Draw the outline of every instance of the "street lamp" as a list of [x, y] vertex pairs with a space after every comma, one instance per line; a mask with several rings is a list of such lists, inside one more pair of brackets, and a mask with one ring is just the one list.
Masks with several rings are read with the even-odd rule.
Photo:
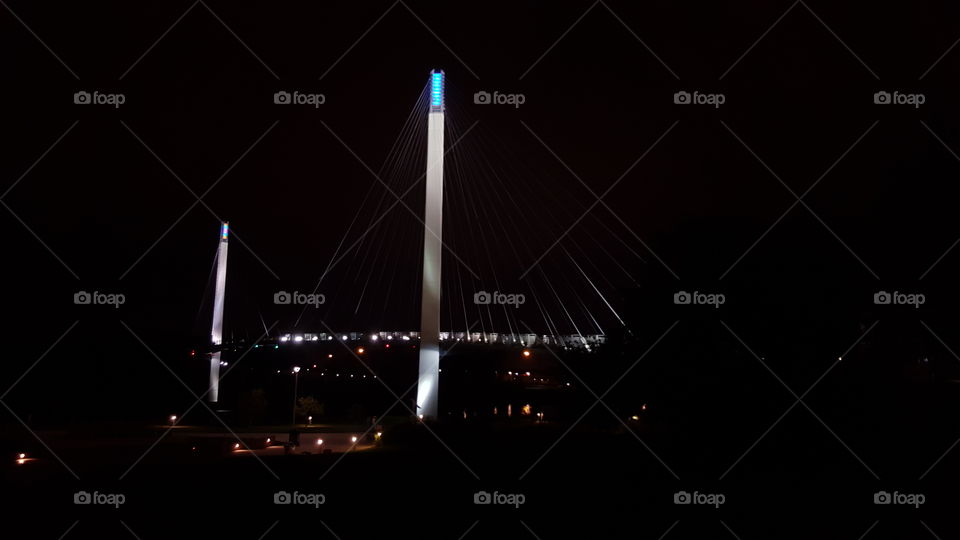
[[295, 426], [296, 408], [297, 397], [298, 379], [298, 375], [300, 371], [300, 367], [294, 365], [293, 372], [295, 376], [295, 380], [293, 397], [292, 420], [292, 425]]

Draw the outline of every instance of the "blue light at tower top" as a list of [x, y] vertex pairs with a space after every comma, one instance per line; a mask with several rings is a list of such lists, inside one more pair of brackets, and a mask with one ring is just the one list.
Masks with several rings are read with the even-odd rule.
[[444, 72], [435, 70], [431, 72], [431, 99], [430, 101], [432, 110], [442, 110], [443, 106], [443, 100]]
[[229, 226], [228, 223], [224, 222], [222, 226], [221, 237], [222, 240], [226, 240], [228, 236], [228, 230]]

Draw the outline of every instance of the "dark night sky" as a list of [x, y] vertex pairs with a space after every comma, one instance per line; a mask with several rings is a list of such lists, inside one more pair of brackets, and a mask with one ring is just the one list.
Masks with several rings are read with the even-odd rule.
[[[555, 187], [526, 202], [536, 220], [545, 206], [564, 217], [540, 222], [550, 234], [528, 231], [531, 264], [594, 199], [522, 126], [528, 125], [598, 194], [612, 184], [675, 120], [680, 122], [605, 198], [611, 209], [682, 278], [677, 281], [601, 206], [592, 211], [648, 261], [628, 263], [650, 304], [638, 305], [629, 280], [611, 275], [609, 293], [622, 311], [642, 321], [678, 288], [717, 288], [756, 300], [775, 313], [822, 313], [835, 304], [826, 291], [860, 290], [861, 299], [844, 304], [852, 321], [863, 317], [873, 290], [920, 288], [927, 291], [944, 332], [952, 325], [958, 252], [952, 252], [919, 284], [918, 279], [960, 236], [954, 210], [959, 161], [922, 125], [924, 121], [954, 152], [960, 152], [956, 79], [960, 53], [955, 50], [919, 79], [960, 35], [957, 8], [933, 2], [892, 5], [809, 2], [816, 15], [799, 3], [722, 78], [718, 80], [790, 6], [790, 2], [753, 2], [727, 6], [669, 2], [610, 2], [596, 6], [552, 48], [591, 3], [477, 3], [412, 2], [396, 5], [358, 42], [391, 2], [337, 3], [287, 2], [256, 7], [215, 1], [196, 6], [151, 49], [191, 2], [75, 4], [54, 11], [33, 2], [10, 2], [10, 7], [70, 69], [66, 68], [8, 11], [0, 9], [4, 122], [5, 145], [0, 160], [4, 189], [13, 184], [74, 121], [80, 122], [2, 199], [80, 279], [76, 279], [8, 210], [2, 210], [6, 325], [13, 367], [2, 379], [13, 381], [76, 319], [79, 325], [31, 380], [90, 346], [90, 356], [105, 355], [104, 370], [139, 346], [117, 321], [123, 320], [159, 349], [204, 331], [209, 311], [198, 313], [215, 248], [216, 218], [198, 204], [122, 280], [118, 278], [195, 202], [193, 196], [120, 123], [125, 123], [195, 192], [202, 193], [275, 122], [279, 122], [203, 199], [279, 277], [278, 281], [238, 244], [233, 242], [226, 331], [259, 331], [258, 311], [277, 289], [309, 289], [327, 264], [364, 194], [376, 181], [325, 127], [324, 123], [377, 170], [434, 66], [446, 70], [449, 97], [485, 137], [499, 139], [518, 163]], [[717, 278], [795, 201], [789, 191], [730, 134], [724, 122], [798, 195], [830, 169], [804, 201], [880, 278], [878, 282], [808, 210], [799, 205], [720, 283]], [[124, 292], [129, 303], [119, 310], [74, 307], [70, 297], [78, 289]], [[883, 89], [925, 93], [928, 102], [920, 108], [874, 106], [871, 95]], [[271, 94], [284, 89], [325, 93], [328, 102], [319, 108], [275, 106]], [[728, 102], [718, 109], [673, 105], [674, 91], [724, 92]], [[123, 92], [128, 102], [118, 109], [73, 105], [74, 91]], [[472, 104], [478, 90], [524, 93], [528, 102], [518, 109]], [[591, 219], [572, 235], [584, 243], [591, 234], [621, 256], [621, 246]], [[515, 276], [523, 270], [504, 252], [490, 253], [498, 269]], [[360, 327], [393, 322], [331, 314], [331, 320]], [[742, 317], [769, 318], [747, 300], [735, 308]], [[264, 308], [264, 317], [290, 325], [290, 315]], [[875, 121], [880, 121], [842, 161], [830, 168]], [[768, 291], [811, 302], [769, 301]], [[333, 275], [330, 289], [344, 286]]]

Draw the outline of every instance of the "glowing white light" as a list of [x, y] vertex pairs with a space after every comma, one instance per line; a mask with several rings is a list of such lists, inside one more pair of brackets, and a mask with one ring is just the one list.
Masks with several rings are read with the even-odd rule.
[[323, 440], [321, 439], [317, 439], [316, 444], [317, 445], [319, 446], [323, 444]]
[[355, 436], [351, 436], [351, 441], [352, 443], [356, 443], [357, 441], [357, 437]]
[[298, 343], [303, 341], [304, 339], [302, 335], [298, 335], [294, 337], [294, 341]]
[[294, 366], [293, 369], [293, 373], [299, 373], [300, 369], [300, 367], [298, 366]]
[[409, 341], [409, 336], [402, 336], [402, 340], [407, 341]]

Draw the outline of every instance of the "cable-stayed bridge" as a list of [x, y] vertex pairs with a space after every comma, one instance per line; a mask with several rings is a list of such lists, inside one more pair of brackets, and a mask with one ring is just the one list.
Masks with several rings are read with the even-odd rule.
[[[424, 417], [436, 417], [441, 349], [460, 343], [513, 347], [556, 347], [588, 352], [605, 342], [609, 330], [621, 331], [625, 324], [614, 306], [617, 288], [638, 284], [629, 265], [646, 262], [615, 231], [589, 212], [591, 208], [570, 194], [559, 192], [522, 159], [505, 158], [501, 141], [484, 139], [475, 122], [466, 127], [458, 113], [448, 116], [445, 73], [433, 70], [382, 166], [375, 172], [329, 126], [323, 125], [377, 179], [357, 206], [357, 212], [311, 292], [293, 294], [310, 298], [310, 302], [292, 302], [288, 292], [275, 292], [274, 303], [299, 306], [296, 319], [275, 329], [260, 316], [265, 336], [256, 346], [282, 347], [332, 341], [350, 342], [353, 348], [362, 343], [405, 343], [419, 350], [418, 414]], [[211, 335], [209, 399], [217, 402], [222, 351], [237, 345], [224, 337], [224, 307], [227, 302], [227, 253], [231, 226], [224, 221], [219, 229]], [[324, 320], [310, 321], [321, 303], [329, 314], [333, 309], [366, 315], [366, 322], [348, 331], [334, 330]], [[386, 320], [386, 313], [410, 322], [397, 331], [376, 329], [369, 321]], [[602, 241], [585, 225], [571, 233], [582, 220], [594, 222], [614, 240]], [[551, 224], [571, 222], [562, 216], [582, 211], [587, 210], [564, 232]], [[527, 321], [520, 317], [520, 305], [527, 303]], [[329, 284], [338, 271], [341, 279], [336, 287]], [[634, 256], [629, 259], [614, 253], [615, 248]], [[534, 238], [549, 239], [536, 246]]]

